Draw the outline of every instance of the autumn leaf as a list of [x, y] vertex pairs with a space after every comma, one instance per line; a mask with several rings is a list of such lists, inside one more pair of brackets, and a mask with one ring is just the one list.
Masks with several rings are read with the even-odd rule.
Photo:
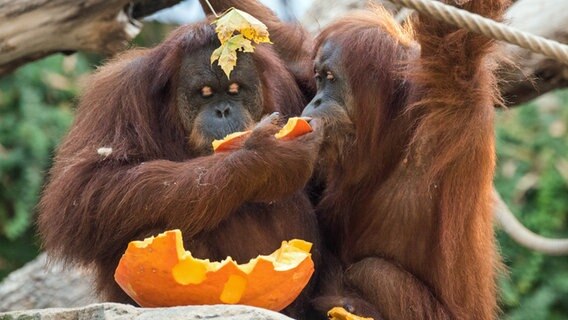
[[214, 50], [211, 56], [211, 64], [218, 60], [218, 63], [225, 73], [229, 79], [230, 78], [230, 74], [236, 65], [237, 63], [237, 51], [248, 52], [254, 52], [254, 48], [250, 40], [245, 39], [243, 35], [239, 34], [232, 37], [218, 48]]
[[256, 43], [271, 43], [269, 37], [269, 33], [265, 24], [251, 15], [243, 11], [234, 8], [230, 8], [214, 22], [216, 25], [216, 30], [218, 37], [222, 44], [229, 40], [235, 32], [239, 32], [241, 34], [247, 39], [255, 42]]
[[234, 8], [230, 8], [221, 16], [213, 22], [216, 26], [217, 35], [222, 45], [214, 51], [211, 56], [211, 65], [216, 61], [230, 79], [231, 72], [237, 64], [237, 51], [248, 52], [254, 52], [253, 42], [257, 44], [262, 43], [270, 43], [269, 34], [266, 25], [251, 15], [243, 11]]

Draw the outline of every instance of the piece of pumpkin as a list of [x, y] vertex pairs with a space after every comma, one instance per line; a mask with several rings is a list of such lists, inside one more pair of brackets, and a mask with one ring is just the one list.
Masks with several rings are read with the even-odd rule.
[[[277, 139], [292, 139], [310, 132], [313, 130], [305, 118], [297, 117], [289, 118], [287, 123], [278, 133], [274, 134]], [[238, 132], [232, 133], [220, 140], [214, 140], [212, 143], [214, 152], [220, 152], [227, 151], [234, 147], [238, 143], [245, 139], [251, 132], [249, 129], [248, 131]]]
[[229, 257], [220, 262], [211, 262], [207, 259], [195, 259], [189, 251], [184, 251], [181, 230], [169, 230], [155, 237], [151, 237], [141, 241], [132, 241], [123, 255], [115, 272], [115, 280], [128, 295], [142, 307], [159, 307], [206, 304], [244, 304], [279, 311], [292, 303], [306, 285], [314, 271], [314, 266], [310, 252], [312, 243], [297, 239], [282, 242], [281, 248], [267, 256], [259, 256], [244, 264], [238, 264]]
[[245, 139], [251, 132], [251, 130], [247, 130], [249, 131], [235, 132], [230, 134], [224, 137], [223, 139], [219, 140], [214, 140], [212, 143], [213, 148], [214, 152], [221, 152], [230, 150], [232, 148], [238, 143]]
[[331, 320], [375, 320], [372, 318], [367, 318], [358, 316], [351, 313], [341, 307], [335, 307], [328, 311], [328, 318]]
[[305, 118], [299, 117], [293, 117], [289, 118], [287, 123], [278, 133], [274, 134], [277, 139], [292, 139], [305, 134], [313, 131], [312, 127], [309, 124]]

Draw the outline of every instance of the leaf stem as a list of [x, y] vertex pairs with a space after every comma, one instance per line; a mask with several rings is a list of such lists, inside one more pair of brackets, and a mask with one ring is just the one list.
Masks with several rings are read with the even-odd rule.
[[220, 17], [218, 15], [209, 1], [210, 0], [205, 0], [205, 1], [216, 18]]

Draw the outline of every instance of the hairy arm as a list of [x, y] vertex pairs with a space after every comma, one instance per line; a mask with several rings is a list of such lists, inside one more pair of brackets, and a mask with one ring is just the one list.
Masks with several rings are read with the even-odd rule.
[[[346, 271], [345, 275], [347, 283], [357, 289], [362, 296], [366, 297], [367, 301], [374, 301], [379, 310], [377, 311], [386, 319], [394, 320], [415, 319], [451, 319], [445, 308], [432, 294], [428, 287], [410, 273], [389, 261], [379, 258], [366, 258], [350, 266]], [[354, 310], [354, 314], [361, 315], [358, 310]]]
[[78, 253], [83, 259], [89, 259], [122, 242], [120, 239], [135, 237], [140, 231], [158, 228], [180, 228], [186, 232], [184, 236], [190, 237], [202, 231], [211, 230], [228, 217], [245, 202], [277, 200], [300, 190], [309, 179], [317, 153], [310, 144], [297, 141], [271, 141], [270, 145], [262, 142], [231, 152], [227, 152], [180, 162], [156, 160], [139, 163], [125, 164], [112, 159], [104, 159], [92, 150], [85, 150], [73, 155], [63, 154], [57, 160], [40, 206], [40, 228], [48, 247], [54, 246], [73, 251], [83, 247], [66, 246], [64, 238], [90, 244], [88, 250]]
[[[152, 68], [147, 59], [139, 60], [143, 52], [131, 59], [123, 57], [99, 70], [82, 99], [72, 128], [59, 150], [39, 206], [39, 229], [46, 248], [68, 259], [85, 262], [116, 254], [113, 250], [122, 250], [128, 242], [151, 230], [173, 228], [183, 229], [187, 238], [214, 228], [226, 219], [245, 202], [260, 202], [278, 200], [302, 189], [310, 177], [318, 151], [320, 136], [315, 132], [291, 141], [276, 140], [272, 134], [279, 128], [268, 118], [257, 126], [243, 146], [238, 150], [194, 158], [187, 150], [186, 135], [174, 105], [169, 104], [163, 96], [163, 90], [154, 93], [150, 90], [156, 78], [147, 76]], [[98, 147], [112, 147], [110, 154], [98, 154]]]
[[[475, 312], [480, 319], [494, 319], [496, 311], [495, 274], [498, 263], [494, 242], [492, 220], [492, 182], [495, 158], [493, 125], [494, 105], [499, 99], [493, 68], [495, 64], [493, 58], [494, 40], [439, 22], [426, 16], [421, 16], [416, 31], [421, 47], [421, 55], [411, 77], [417, 92], [416, 106], [423, 115], [417, 127], [411, 147], [411, 162], [426, 170], [420, 182], [431, 191], [430, 203], [424, 208], [433, 207], [433, 211], [417, 210], [415, 214], [433, 213], [437, 222], [434, 228], [437, 244], [434, 254], [430, 260], [437, 265], [430, 279], [433, 292], [455, 318], [463, 318]], [[447, 2], [460, 4], [463, 9], [494, 19], [500, 19], [508, 4], [508, 0], [455, 0]]]
[[[421, 15], [416, 30], [418, 40], [421, 46], [421, 55], [411, 75], [414, 85], [418, 88], [416, 97], [418, 101], [417, 106], [428, 114], [419, 125], [415, 141], [421, 153], [428, 152], [430, 158], [435, 159], [431, 173], [435, 176], [448, 167], [450, 163], [465, 155], [477, 146], [486, 144], [482, 138], [493, 134], [492, 130], [493, 104], [499, 102], [499, 95], [493, 70], [495, 63], [490, 55], [495, 49], [494, 40], [438, 21], [425, 15]], [[500, 20], [509, 0], [447, 0], [446, 3], [459, 3], [461, 8], [490, 18]]]

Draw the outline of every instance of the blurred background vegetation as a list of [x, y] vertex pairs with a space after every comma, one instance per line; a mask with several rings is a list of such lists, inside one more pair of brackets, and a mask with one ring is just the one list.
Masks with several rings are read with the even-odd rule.
[[[0, 280], [8, 274], [36, 256], [39, 250], [34, 223], [35, 219], [35, 209], [44, 180], [51, 163], [55, 148], [71, 123], [76, 100], [81, 88], [90, 72], [105, 61], [101, 56], [78, 53], [68, 56], [60, 54], [50, 56], [42, 60], [25, 65], [9, 75], [0, 78]], [[160, 42], [174, 26], [157, 23], [146, 22], [143, 31], [134, 41], [134, 46], [150, 47]]]
[[[526, 105], [499, 112], [496, 125], [498, 164], [495, 183], [498, 190], [511, 209], [528, 228], [544, 236], [568, 238], [568, 89], [545, 95]], [[498, 231], [498, 239], [509, 274], [500, 281], [503, 308], [506, 313], [505, 319], [568, 319], [568, 257], [552, 257], [537, 253], [521, 247], [510, 239], [504, 232]]]
[[[76, 98], [86, 77], [95, 67], [103, 62], [100, 56], [75, 54], [70, 56], [57, 55], [26, 65], [12, 74], [0, 79], [0, 280], [8, 274], [36, 256], [39, 250], [34, 225], [35, 206], [47, 171], [51, 163], [54, 149], [72, 121]], [[499, 111], [497, 119], [498, 165], [495, 183], [503, 198], [526, 226], [545, 236], [568, 237], [568, 90], [548, 94], [529, 104], [512, 109]], [[504, 319], [568, 319], [568, 258], [545, 256], [520, 247], [502, 232], [497, 231], [498, 238], [504, 259], [509, 271], [500, 281]], [[172, 26], [146, 22], [143, 33], [135, 40], [135, 45], [150, 46], [161, 41]]]

